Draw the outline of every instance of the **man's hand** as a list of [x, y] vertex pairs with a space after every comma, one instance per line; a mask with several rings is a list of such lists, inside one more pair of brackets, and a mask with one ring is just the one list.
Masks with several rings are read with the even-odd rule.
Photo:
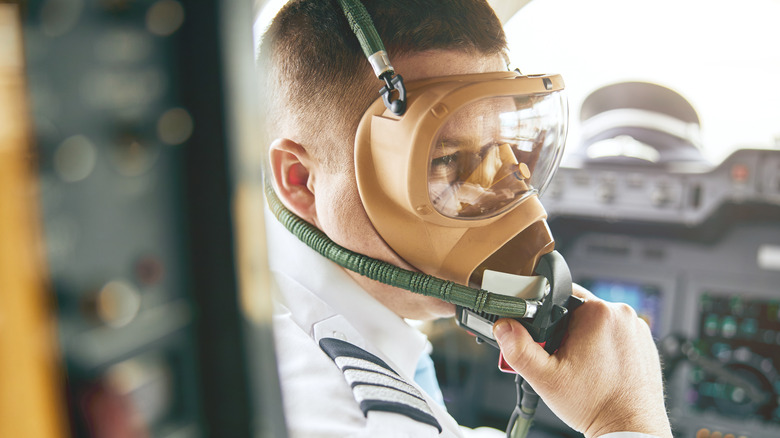
[[520, 323], [512, 319], [501, 319], [494, 325], [494, 333], [508, 364], [525, 378], [552, 411], [571, 427], [590, 438], [618, 431], [640, 432], [666, 438], [672, 436], [670, 426], [664, 405], [663, 385], [659, 357], [648, 326], [629, 305], [604, 302], [576, 284], [573, 293], [586, 301], [573, 313], [568, 330], [568, 337], [557, 352], [551, 356], [535, 342]]

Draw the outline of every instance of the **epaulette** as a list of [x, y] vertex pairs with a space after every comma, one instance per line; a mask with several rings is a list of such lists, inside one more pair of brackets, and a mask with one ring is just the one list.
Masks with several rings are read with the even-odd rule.
[[323, 338], [318, 342], [321, 348], [335, 363], [341, 370], [350, 385], [364, 415], [368, 416], [369, 411], [382, 411], [400, 414], [422, 423], [435, 426], [441, 434], [442, 428], [427, 403], [418, 389], [408, 383], [386, 363], [376, 356], [350, 343], [334, 338]]

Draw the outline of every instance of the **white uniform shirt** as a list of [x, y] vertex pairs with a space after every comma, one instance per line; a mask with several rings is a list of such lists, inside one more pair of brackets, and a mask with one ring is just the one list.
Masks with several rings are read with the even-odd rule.
[[[273, 326], [278, 366], [287, 426], [291, 437], [503, 437], [505, 433], [494, 429], [482, 428], [473, 430], [460, 427], [452, 417], [413, 381], [417, 362], [429, 344], [425, 335], [369, 295], [341, 268], [301, 242], [284, 228], [272, 215], [267, 214], [268, 243], [270, 266], [276, 281], [274, 321]], [[417, 390], [441, 429], [396, 412], [371, 411], [365, 416], [342, 369], [320, 348], [319, 341], [324, 338], [333, 338], [348, 342], [375, 356], [388, 365], [407, 384]], [[609, 438], [640, 438], [639, 434], [619, 434]]]

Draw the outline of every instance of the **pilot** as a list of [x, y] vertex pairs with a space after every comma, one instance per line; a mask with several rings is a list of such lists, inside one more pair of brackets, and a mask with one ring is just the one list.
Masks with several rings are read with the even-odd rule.
[[[381, 86], [337, 0], [292, 0], [279, 12], [265, 33], [258, 56], [270, 134], [269, 171], [274, 196], [305, 225], [313, 225], [306, 238], [327, 240], [327, 245], [310, 247], [273, 217], [268, 220], [269, 252], [278, 292], [275, 298], [274, 329], [279, 373], [289, 434], [302, 437], [393, 436], [504, 436], [493, 428], [463, 429], [447, 412], [430, 368], [430, 342], [407, 321], [453, 317], [456, 306], [438, 297], [417, 294], [344, 269], [326, 257], [334, 246], [380, 270], [395, 268], [435, 275], [465, 285], [471, 281], [457, 264], [492, 253], [509, 260], [492, 237], [502, 231], [503, 217], [523, 211], [510, 222], [532, 232], [517, 235], [515, 248], [535, 245], [531, 236], [546, 236], [533, 186], [545, 185], [555, 168], [562, 143], [560, 97], [553, 92], [561, 87], [556, 79], [523, 78], [507, 68], [507, 45], [501, 24], [485, 0], [366, 0], [362, 1], [392, 59], [392, 69], [403, 75], [410, 101], [403, 117], [391, 114], [377, 92]], [[573, 312], [565, 342], [555, 354], [548, 354], [514, 318], [500, 319], [492, 332], [508, 365], [521, 374], [554, 412], [571, 427], [589, 437], [672, 437], [665, 409], [660, 363], [649, 329], [629, 306], [607, 303], [575, 285], [573, 293], [585, 302]], [[475, 86], [481, 94], [480, 104], [448, 116], [458, 108], [442, 105], [425, 112], [448, 122], [426, 134], [424, 114], [414, 113], [424, 99], [445, 95], [452, 81]], [[513, 144], [484, 139], [508, 130], [512, 139], [534, 135], [532, 142]], [[418, 198], [432, 201], [416, 211], [399, 205]], [[384, 96], [389, 103], [403, 99], [400, 87]], [[383, 124], [410, 119], [415, 129]], [[529, 253], [533, 259], [551, 244], [543, 238], [543, 244]], [[413, 135], [429, 135], [432, 139], [422, 147]], [[508, 104], [517, 111], [503, 112]], [[423, 219], [437, 214], [438, 221]]]

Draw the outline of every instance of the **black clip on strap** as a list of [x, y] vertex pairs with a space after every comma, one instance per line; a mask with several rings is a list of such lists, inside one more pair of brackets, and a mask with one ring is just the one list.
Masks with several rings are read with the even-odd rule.
[[[402, 76], [400, 74], [393, 76], [392, 70], [382, 75], [381, 77], [385, 82], [387, 84], [380, 89], [380, 93], [387, 108], [397, 115], [402, 115], [406, 112], [407, 95]], [[398, 98], [396, 100], [392, 100], [392, 91], [397, 90], [398, 94]]]

